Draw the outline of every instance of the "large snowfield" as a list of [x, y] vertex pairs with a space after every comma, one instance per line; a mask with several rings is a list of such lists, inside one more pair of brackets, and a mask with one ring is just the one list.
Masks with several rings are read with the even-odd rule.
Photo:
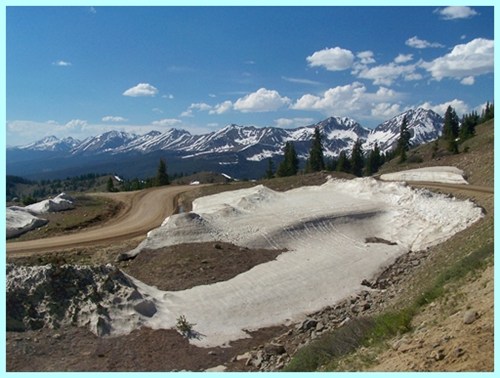
[[[320, 186], [304, 187], [280, 193], [261, 186], [199, 198], [193, 204], [193, 211], [168, 217], [161, 227], [150, 232], [147, 238], [129, 255], [134, 255], [147, 248], [155, 248], [187, 242], [206, 241], [227, 241], [243, 247], [286, 248], [288, 252], [281, 254], [276, 260], [260, 265], [227, 281], [176, 292], [163, 292], [135, 280], [141, 293], [155, 304], [157, 312], [152, 317], [134, 316], [116, 313], [112, 325], [112, 334], [128, 333], [140, 324], [157, 329], [175, 327], [176, 319], [183, 314], [194, 326], [198, 336], [190, 341], [198, 346], [218, 346], [240, 338], [249, 337], [246, 330], [299, 321], [308, 314], [345, 298], [362, 289], [361, 281], [372, 278], [400, 255], [410, 250], [420, 250], [444, 241], [457, 232], [466, 228], [482, 216], [482, 210], [469, 201], [461, 201], [424, 190], [414, 190], [400, 182], [383, 182], [368, 178], [349, 180], [331, 180]], [[378, 238], [395, 244], [367, 242], [367, 238]]]
[[[161, 291], [131, 277], [119, 278], [110, 267], [99, 269], [67, 268], [72, 281], [80, 282], [76, 293], [80, 293], [68, 303], [67, 322], [76, 317], [77, 323], [100, 335], [123, 335], [143, 326], [159, 329], [175, 328], [177, 319], [182, 315], [193, 324], [196, 337], [189, 339], [192, 344], [205, 347], [226, 345], [234, 340], [249, 337], [248, 331], [270, 326], [299, 322], [309, 315], [367, 288], [360, 284], [364, 279], [371, 280], [399, 256], [411, 250], [422, 250], [444, 241], [481, 218], [482, 210], [470, 201], [463, 201], [422, 189], [413, 189], [402, 182], [385, 182], [366, 177], [350, 180], [329, 179], [324, 185], [303, 187], [283, 192], [276, 192], [261, 185], [199, 198], [193, 202], [193, 211], [170, 216], [128, 255], [133, 257], [145, 249], [154, 249], [182, 243], [225, 241], [244, 247], [240, 253], [252, 253], [251, 248], [287, 249], [277, 259], [257, 266], [229, 280], [180, 291]], [[50, 267], [10, 267], [7, 276], [7, 293], [17, 298], [17, 291], [28, 297], [36, 292], [45, 292]], [[100, 315], [84, 288], [90, 282], [100, 297]], [[49, 323], [52, 315], [43, 309], [52, 308], [42, 301], [36, 305]]]

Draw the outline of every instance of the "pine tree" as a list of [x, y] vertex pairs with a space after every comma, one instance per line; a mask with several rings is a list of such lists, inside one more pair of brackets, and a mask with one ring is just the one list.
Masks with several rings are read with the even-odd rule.
[[351, 159], [351, 173], [355, 175], [356, 176], [361, 177], [363, 173], [364, 163], [364, 159], [362, 147], [362, 143], [360, 139], [358, 139], [355, 143], [352, 150]]
[[155, 180], [155, 186], [161, 186], [168, 185], [169, 183], [169, 178], [167, 172], [166, 164], [164, 160], [162, 159], [161, 158], [158, 167], [157, 174]]
[[337, 162], [336, 166], [336, 170], [337, 172], [341, 172], [350, 173], [351, 168], [349, 160], [345, 151], [344, 150], [340, 152]]
[[445, 115], [444, 119], [443, 134], [444, 139], [448, 142], [448, 148], [447, 146], [448, 151], [454, 153], [458, 153], [458, 145], [456, 141], [459, 131], [459, 122], [458, 117], [454, 109], [450, 106], [448, 106]]
[[113, 181], [111, 177], [109, 177], [107, 183], [107, 191], [110, 192], [114, 192], [115, 190]]
[[366, 175], [370, 176], [376, 173], [379, 169], [381, 165], [381, 157], [380, 150], [377, 143], [375, 143], [375, 145], [372, 151], [371, 151], [367, 160], [366, 169]]
[[276, 173], [277, 177], [284, 177], [296, 175], [298, 171], [298, 167], [299, 163], [297, 155], [294, 146], [292, 142], [288, 141], [285, 145], [284, 152], [284, 159], [281, 164], [280, 164]]
[[408, 127], [406, 116], [404, 116], [402, 122], [400, 129], [400, 135], [397, 143], [396, 152], [400, 157], [399, 162], [401, 163], [405, 161], [406, 161], [407, 157], [406, 152], [409, 150], [410, 146], [411, 133], [409, 132]]
[[311, 147], [309, 153], [309, 157], [307, 167], [307, 172], [317, 172], [321, 171], [325, 169], [325, 165], [324, 161], [323, 150], [321, 139], [321, 135], [319, 127], [315, 127]]
[[274, 176], [274, 164], [272, 160], [272, 158], [268, 158], [268, 167], [265, 173], [265, 178], [268, 179], [272, 179]]
[[475, 135], [475, 128], [476, 126], [479, 122], [479, 118], [478, 113], [474, 111], [469, 114], [464, 114], [460, 123], [460, 127], [459, 134], [460, 140], [463, 141]]

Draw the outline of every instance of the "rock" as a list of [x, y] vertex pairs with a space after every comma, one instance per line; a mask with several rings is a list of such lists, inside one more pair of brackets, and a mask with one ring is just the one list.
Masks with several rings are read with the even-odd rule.
[[152, 317], [157, 311], [155, 304], [151, 301], [148, 300], [144, 300], [134, 305], [134, 310], [138, 312], [138, 313], [147, 317]]
[[436, 361], [439, 361], [444, 359], [445, 358], [444, 349], [439, 349], [431, 352], [430, 357]]
[[316, 332], [320, 332], [324, 330], [325, 328], [325, 324], [324, 326], [323, 322], [318, 322], [315, 328]]
[[286, 351], [284, 345], [280, 344], [275, 344], [271, 343], [264, 346], [264, 352], [270, 355], [281, 355], [285, 353], [286, 353]]
[[98, 336], [104, 336], [110, 334], [111, 329], [111, 325], [109, 323], [104, 317], [100, 316], [99, 317], [96, 326], [96, 331]]
[[317, 323], [319, 323], [315, 320], [309, 318], [305, 320], [296, 328], [304, 332], [315, 327], [316, 327]]
[[463, 320], [464, 324], [472, 324], [478, 317], [478, 315], [476, 311], [472, 310], [467, 310], [464, 314]]
[[205, 370], [205, 372], [224, 372], [226, 370], [226, 366], [222, 365], [218, 365], [218, 366], [210, 368]]
[[459, 347], [454, 350], [453, 355], [458, 358], [459, 357], [463, 356], [465, 354], [465, 350], [463, 350], [463, 349]]
[[130, 301], [138, 300], [143, 298], [142, 294], [140, 294], [140, 292], [136, 290], [134, 290], [129, 296], [127, 299]]
[[236, 361], [248, 360], [251, 359], [252, 356], [251, 355], [249, 352], [247, 352], [241, 355], [239, 355], [235, 357]]

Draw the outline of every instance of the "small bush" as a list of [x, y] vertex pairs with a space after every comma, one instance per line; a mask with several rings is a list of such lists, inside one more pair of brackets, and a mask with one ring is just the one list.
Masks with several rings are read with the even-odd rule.
[[176, 320], [177, 321], [176, 326], [177, 330], [184, 336], [190, 338], [193, 333], [193, 327], [197, 324], [189, 323], [184, 315], [180, 315]]

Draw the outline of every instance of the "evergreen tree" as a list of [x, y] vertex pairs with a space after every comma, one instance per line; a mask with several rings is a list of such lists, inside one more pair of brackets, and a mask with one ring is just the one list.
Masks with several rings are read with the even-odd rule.
[[381, 157], [380, 150], [377, 143], [376, 143], [373, 149], [370, 153], [367, 161], [366, 168], [366, 175], [370, 176], [376, 173], [379, 169], [381, 165]]
[[323, 150], [321, 139], [321, 135], [319, 127], [315, 127], [311, 147], [309, 153], [309, 157], [307, 167], [307, 172], [317, 172], [321, 171], [325, 169], [325, 165], [324, 161]]
[[463, 141], [475, 135], [475, 128], [476, 126], [479, 122], [479, 115], [474, 111], [469, 114], [464, 114], [460, 123], [460, 128], [459, 132], [460, 140]]
[[456, 141], [459, 131], [459, 122], [458, 117], [454, 109], [450, 106], [448, 106], [445, 115], [444, 119], [443, 134], [444, 139], [448, 142], [448, 148], [447, 146], [448, 151], [454, 153], [458, 153], [458, 145]]
[[482, 123], [494, 118], [494, 106], [488, 102], [487, 101], [485, 108], [486, 109], [483, 109], [480, 122]]
[[399, 161], [400, 163], [404, 162], [408, 158], [406, 154], [410, 147], [410, 144], [411, 134], [408, 129], [408, 126], [406, 116], [404, 116], [402, 122], [400, 129], [400, 135], [397, 143], [396, 152], [400, 157]]
[[351, 160], [351, 173], [355, 175], [356, 176], [361, 177], [363, 173], [364, 163], [364, 159], [362, 147], [362, 142], [359, 138], [355, 143], [352, 150], [351, 157], [350, 162]]
[[296, 175], [298, 171], [298, 167], [299, 163], [297, 155], [294, 146], [292, 142], [288, 141], [285, 145], [284, 152], [284, 159], [281, 164], [280, 164], [276, 173], [277, 177], [284, 177]]
[[158, 167], [157, 174], [155, 180], [155, 186], [161, 186], [168, 185], [169, 183], [169, 178], [167, 172], [167, 168], [164, 159], [160, 159], [160, 161]]
[[107, 191], [110, 192], [114, 192], [115, 190], [113, 181], [111, 177], [109, 177], [107, 183]]
[[274, 164], [272, 160], [272, 158], [268, 158], [268, 167], [265, 174], [265, 178], [268, 179], [272, 179], [274, 176]]
[[350, 173], [351, 168], [349, 160], [345, 151], [344, 150], [340, 152], [337, 162], [336, 166], [336, 170], [337, 172], [341, 172]]

